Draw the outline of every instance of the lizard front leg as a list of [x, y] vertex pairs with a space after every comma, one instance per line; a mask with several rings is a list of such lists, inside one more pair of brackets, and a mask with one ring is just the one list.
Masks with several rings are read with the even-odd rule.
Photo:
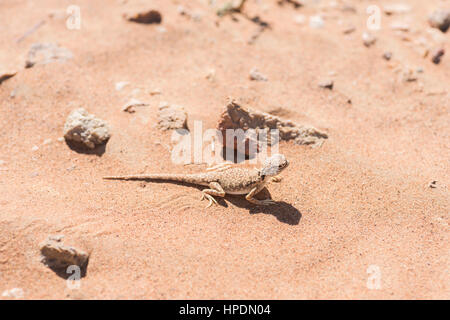
[[245, 198], [250, 202], [257, 205], [268, 205], [275, 204], [276, 202], [270, 199], [266, 199], [262, 200], [254, 199], [253, 196], [255, 196], [260, 190], [261, 192], [260, 188], [256, 187], [255, 187], [247, 194]]
[[205, 207], [208, 208], [211, 206], [213, 202], [217, 205], [217, 203], [216, 199], [212, 196], [215, 196], [224, 197], [226, 193], [225, 192], [222, 187], [218, 182], [211, 182], [209, 185], [210, 189], [206, 189], [202, 190], [202, 196], [200, 200], [204, 200], [205, 198], [209, 200], [209, 204]]

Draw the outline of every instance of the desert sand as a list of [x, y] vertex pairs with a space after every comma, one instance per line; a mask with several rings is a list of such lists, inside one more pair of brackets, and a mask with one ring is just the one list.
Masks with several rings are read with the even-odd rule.
[[[72, 2], [81, 10], [80, 26], [66, 14], [70, 2], [53, 0], [24, 1], [5, 0], [0, 5], [0, 72], [14, 74], [0, 83], [0, 299], [449, 299], [449, 220], [450, 30], [445, 33], [430, 26], [427, 19], [434, 10], [450, 8], [449, 0], [376, 1], [380, 10], [380, 30], [367, 30], [369, 1], [299, 1], [304, 4], [296, 9], [290, 2], [248, 0], [241, 13], [219, 17], [215, 12], [224, 1], [195, 1], [81, 0]], [[158, 106], [164, 101], [184, 107], [188, 115], [188, 128], [200, 119], [204, 129], [216, 127], [229, 96], [239, 100], [245, 106], [283, 117], [301, 125], [311, 125], [329, 135], [320, 148], [281, 141], [279, 149], [290, 161], [281, 183], [268, 185], [268, 191], [277, 204], [265, 207], [251, 205], [241, 196], [229, 196], [207, 210], [197, 187], [166, 183], [104, 181], [104, 175], [152, 172], [191, 173], [205, 170], [206, 164], [172, 164], [172, 131], [157, 128]], [[64, 243], [89, 252], [89, 264], [77, 290], [69, 288], [65, 279], [42, 263], [38, 245], [50, 235], [64, 235]], [[111, 137], [106, 145], [85, 153], [69, 147], [62, 138], [64, 124], [70, 112], [81, 106], [111, 126]], [[34, 43], [56, 43], [73, 54], [69, 59], [25, 68], [26, 56]], [[124, 13], [158, 10], [163, 22], [146, 25], [125, 20]], [[149, 106], [137, 107], [134, 113], [123, 112], [122, 107], [131, 97], [147, 102]], [[405, 3], [409, 10], [387, 14], [384, 6]], [[249, 73], [255, 67], [268, 81], [250, 80]], [[438, 64], [432, 62], [433, 51], [447, 50]], [[363, 44], [364, 31], [377, 38], [374, 43]], [[244, 14], [268, 23], [268, 28], [246, 18]], [[332, 90], [318, 86], [324, 81], [334, 81]], [[390, 61], [382, 57], [389, 51]]]

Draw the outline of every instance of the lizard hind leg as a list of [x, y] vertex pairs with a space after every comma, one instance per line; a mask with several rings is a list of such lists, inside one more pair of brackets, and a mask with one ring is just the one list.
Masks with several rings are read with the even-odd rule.
[[206, 189], [202, 190], [202, 196], [200, 200], [209, 199], [209, 204], [205, 208], [209, 208], [213, 203], [218, 204], [216, 199], [213, 196], [225, 197], [225, 192], [222, 187], [218, 182], [211, 182], [209, 185], [210, 189]]

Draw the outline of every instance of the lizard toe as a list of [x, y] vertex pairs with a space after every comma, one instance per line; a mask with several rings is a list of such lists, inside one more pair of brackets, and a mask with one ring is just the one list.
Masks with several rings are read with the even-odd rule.
[[272, 205], [276, 204], [276, 202], [270, 199], [264, 199], [266, 200], [262, 200], [262, 205]]

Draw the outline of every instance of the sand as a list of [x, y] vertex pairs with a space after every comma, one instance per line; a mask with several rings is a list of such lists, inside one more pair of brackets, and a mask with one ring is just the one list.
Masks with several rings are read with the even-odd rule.
[[[361, 39], [366, 28], [368, 1], [304, 1], [305, 5], [297, 9], [287, 3], [281, 6], [275, 1], [249, 0], [244, 12], [271, 24], [251, 44], [247, 43], [260, 27], [238, 14], [219, 18], [207, 1], [75, 1], [81, 10], [81, 29], [67, 29], [66, 3], [57, 0], [3, 1], [0, 8], [0, 70], [17, 71], [16, 75], [0, 83], [0, 293], [20, 287], [26, 299], [449, 299], [449, 171], [450, 146], [449, 133], [450, 79], [449, 34], [429, 27], [427, 17], [436, 8], [448, 6], [447, 1], [402, 1], [412, 8], [406, 13], [387, 15], [381, 12], [381, 29], [372, 32], [378, 40], [367, 48]], [[199, 119], [204, 129], [215, 128], [229, 96], [254, 109], [277, 114], [300, 124], [307, 124], [327, 133], [328, 139], [318, 149], [282, 141], [280, 149], [292, 163], [283, 173], [284, 181], [268, 186], [271, 197], [278, 202], [275, 206], [255, 207], [239, 196], [227, 196], [219, 205], [206, 210], [198, 188], [166, 183], [102, 181], [104, 175], [152, 172], [198, 172], [206, 168], [206, 164], [173, 164], [171, 160], [171, 132], [158, 129], [157, 109], [163, 101], [182, 106], [187, 112], [189, 129]], [[38, 244], [51, 235], [64, 235], [64, 243], [90, 253], [89, 264], [78, 289], [70, 289], [64, 278], [42, 264]], [[64, 123], [70, 112], [80, 106], [109, 123], [112, 135], [105, 147], [89, 153], [77, 152], [61, 140]], [[33, 43], [56, 43], [72, 52], [74, 58], [24, 69], [27, 53]], [[162, 14], [162, 23], [145, 25], [124, 20], [123, 13], [156, 9]], [[422, 55], [427, 45], [431, 50], [444, 47], [447, 51], [438, 65]], [[136, 108], [134, 113], [122, 112], [122, 107], [132, 97], [150, 105]], [[321, 14], [324, 23], [321, 29], [310, 27], [308, 18]], [[248, 75], [255, 67], [268, 81], [251, 81]], [[393, 31], [390, 24], [399, 21], [409, 24], [409, 31]], [[412, 82], [402, 80], [409, 69], [418, 78]], [[333, 90], [319, 87], [319, 83], [332, 79]], [[181, 3], [190, 14], [180, 15], [178, 7]], [[393, 53], [390, 62], [381, 57], [388, 51]], [[38, 28], [17, 42], [25, 33], [39, 23]], [[357, 12], [342, 9], [344, 4], [351, 5]], [[381, 8], [392, 1], [378, 1]]]

